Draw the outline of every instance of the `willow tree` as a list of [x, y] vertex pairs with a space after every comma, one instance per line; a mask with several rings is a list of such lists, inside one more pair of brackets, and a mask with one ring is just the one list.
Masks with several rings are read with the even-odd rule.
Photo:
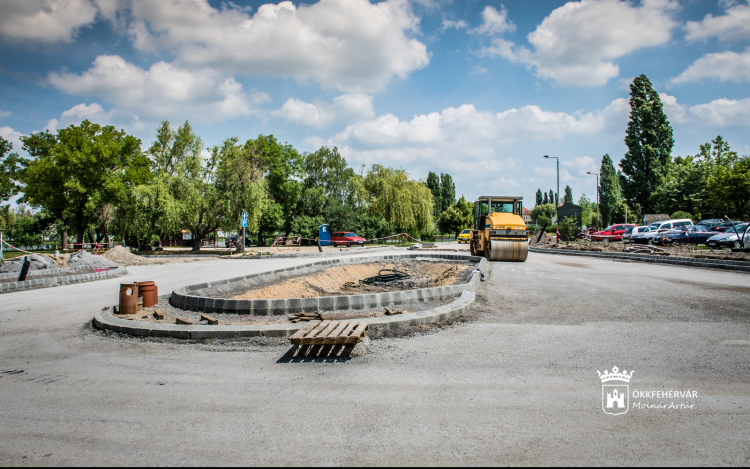
[[417, 233], [432, 227], [433, 213], [433, 202], [432, 193], [426, 185], [418, 181], [410, 179], [405, 170], [391, 168], [376, 164], [372, 166], [362, 181], [367, 193], [368, 209], [371, 214], [379, 217], [389, 223], [397, 230], [412, 233]]

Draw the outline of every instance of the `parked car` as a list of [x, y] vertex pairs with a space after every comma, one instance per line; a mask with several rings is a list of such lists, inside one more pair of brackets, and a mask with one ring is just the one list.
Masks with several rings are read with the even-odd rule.
[[602, 241], [607, 242], [614, 241], [618, 241], [622, 239], [622, 236], [627, 228], [632, 227], [638, 226], [634, 224], [615, 224], [617, 225], [612, 225], [601, 231], [597, 232], [592, 235], [592, 241]]
[[[710, 248], [729, 248], [733, 250], [738, 250], [743, 248], [739, 240], [738, 233], [741, 237], [749, 225], [745, 224], [742, 225], [736, 226], [737, 233], [736, 234], [733, 228], [732, 230], [719, 233], [709, 238], [706, 243]], [[744, 234], [744, 240], [745, 250], [750, 249], [750, 230], [749, 232]]]
[[707, 226], [697, 224], [692, 226], [684, 226], [676, 228], [671, 231], [664, 234], [664, 244], [694, 244], [692, 245], [706, 244], [707, 240], [720, 233], [711, 231]]
[[674, 219], [672, 220], [665, 220], [654, 222], [649, 225], [649, 231], [642, 236], [631, 236], [630, 240], [635, 244], [647, 244], [651, 243], [653, 239], [657, 237], [661, 238], [662, 234], [671, 230], [674, 228], [682, 226], [693, 226], [692, 220], [688, 219]]
[[734, 232], [732, 226], [744, 225], [744, 222], [736, 221], [734, 222], [727, 222], [721, 223], [711, 228], [712, 231], [722, 232], [726, 232], [729, 231]]
[[622, 241], [627, 244], [631, 242], [630, 240], [631, 236], [644, 233], [649, 230], [649, 226], [635, 226], [631, 227], [628, 227], [625, 231], [622, 236]]
[[465, 229], [467, 230], [464, 230], [458, 235], [457, 240], [458, 243], [469, 243], [470, 241], [470, 236], [471, 230], [469, 229]]
[[350, 248], [353, 245], [357, 245], [364, 246], [366, 241], [365, 239], [352, 232], [334, 232], [331, 238], [331, 244], [334, 246], [345, 245]]
[[724, 222], [724, 220], [720, 219], [704, 219], [695, 224], [698, 225], [703, 225], [709, 228], [711, 228], [720, 224]]

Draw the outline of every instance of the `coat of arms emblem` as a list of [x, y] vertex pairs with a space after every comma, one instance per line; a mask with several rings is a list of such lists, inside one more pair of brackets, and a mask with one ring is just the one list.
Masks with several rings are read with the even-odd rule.
[[602, 384], [602, 409], [606, 414], [615, 415], [625, 414], [629, 408], [629, 382], [633, 373], [632, 369], [629, 375], [626, 370], [619, 371], [618, 367], [614, 367], [610, 373], [607, 369], [604, 373], [597, 370], [602, 383], [607, 383], [615, 381], [619, 381], [627, 384]]

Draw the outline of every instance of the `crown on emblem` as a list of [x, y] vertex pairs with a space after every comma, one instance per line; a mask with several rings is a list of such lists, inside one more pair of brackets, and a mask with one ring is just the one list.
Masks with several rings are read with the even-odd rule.
[[618, 367], [614, 367], [611, 373], [607, 370], [603, 373], [597, 370], [602, 383], [609, 381], [616, 380], [622, 381], [629, 382], [633, 374], [634, 370], [631, 370], [629, 375], [625, 369], [621, 373]]

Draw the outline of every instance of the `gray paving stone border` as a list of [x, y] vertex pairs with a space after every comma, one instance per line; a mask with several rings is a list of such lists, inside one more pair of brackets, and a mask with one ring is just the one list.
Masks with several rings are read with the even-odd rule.
[[474, 275], [470, 281], [464, 284], [399, 291], [367, 294], [330, 296], [307, 298], [248, 300], [239, 300], [190, 294], [195, 291], [272, 274], [293, 271], [310, 267], [341, 264], [346, 265], [396, 259], [425, 258], [461, 260], [471, 260], [477, 262], [480, 270], [484, 271], [487, 261], [484, 257], [449, 254], [425, 253], [408, 253], [363, 257], [325, 260], [233, 278], [212, 282], [192, 285], [173, 290], [169, 303], [176, 308], [210, 314], [223, 314], [285, 315], [301, 311], [306, 312], [357, 309], [396, 305], [416, 301], [429, 301], [447, 299], [460, 296], [464, 290], [476, 292], [478, 288], [479, 276]]
[[626, 253], [585, 252], [568, 250], [530, 247], [529, 251], [538, 253], [553, 254], [611, 259], [631, 260], [640, 262], [673, 265], [739, 271], [750, 272], [750, 262], [744, 261], [735, 261], [712, 259], [698, 259], [685, 257], [661, 256], [644, 254]]
[[126, 267], [120, 267], [116, 269], [86, 274], [70, 275], [38, 279], [31, 278], [22, 282], [14, 282], [0, 283], [0, 293], [9, 293], [13, 292], [39, 288], [43, 288], [75, 283], [79, 283], [121, 276], [127, 273]]
[[[181, 339], [228, 339], [258, 337], [289, 337], [302, 328], [304, 324], [297, 323], [264, 325], [220, 325], [216, 326], [167, 324], [149, 323], [124, 319], [115, 317], [110, 310], [96, 313], [92, 321], [94, 327], [101, 330], [109, 330], [120, 333], [143, 337], [155, 337]], [[472, 291], [463, 291], [460, 297], [448, 304], [427, 310], [413, 313], [373, 318], [364, 318], [360, 320], [369, 323], [371, 331], [378, 331], [408, 327], [439, 322], [461, 315], [470, 309], [476, 297], [476, 293]]]
[[[75, 272], [73, 271], [84, 269], [90, 267], [69, 267], [67, 268], [53, 268], [37, 270], [29, 270], [28, 277], [31, 277], [37, 274], [62, 273], [65, 272]], [[4, 273], [0, 274], [0, 281], [8, 279], [17, 279], [19, 275], [19, 272], [12, 272], [8, 273]]]
[[347, 248], [340, 251], [317, 252], [307, 253], [292, 253], [274, 252], [270, 255], [258, 255], [246, 257], [232, 257], [233, 260], [246, 260], [280, 258], [314, 257], [319, 257], [342, 256], [353, 254], [360, 254], [366, 252], [377, 252], [408, 249], [407, 248], [397, 247], [393, 247], [383, 246], [385, 247], [371, 248], [354, 248], [356, 249]]

